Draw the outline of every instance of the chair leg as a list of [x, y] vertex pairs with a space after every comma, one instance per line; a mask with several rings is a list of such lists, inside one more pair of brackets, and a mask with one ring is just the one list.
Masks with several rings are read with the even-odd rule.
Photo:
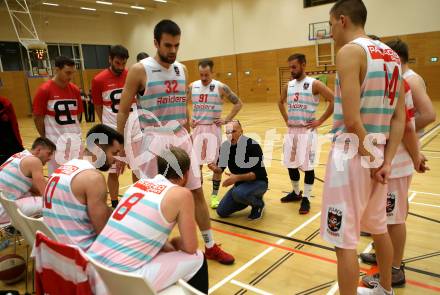
[[25, 295], [30, 295], [28, 291], [28, 272], [29, 260], [29, 256], [28, 249], [29, 251], [29, 247], [27, 244], [26, 249], [26, 261], [25, 278]]

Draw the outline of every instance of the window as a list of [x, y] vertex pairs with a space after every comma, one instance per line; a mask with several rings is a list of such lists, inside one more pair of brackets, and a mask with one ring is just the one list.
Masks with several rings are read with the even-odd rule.
[[22, 66], [20, 48], [20, 44], [17, 42], [0, 42], [0, 60], [3, 71], [18, 71], [22, 70]]
[[332, 3], [334, 3], [338, 1], [336, 0], [304, 0], [304, 8], [306, 8], [321, 5]]
[[83, 56], [84, 60], [84, 65], [85, 69], [102, 69], [108, 67], [108, 58], [110, 46], [108, 45], [82, 45]]

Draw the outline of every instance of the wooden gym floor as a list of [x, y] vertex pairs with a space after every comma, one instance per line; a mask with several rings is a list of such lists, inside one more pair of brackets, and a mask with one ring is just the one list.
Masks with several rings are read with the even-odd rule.
[[[246, 103], [238, 117], [242, 123], [245, 133], [260, 142], [265, 153], [269, 182], [269, 189], [265, 196], [266, 207], [263, 219], [251, 222], [246, 219], [250, 208], [238, 213], [227, 219], [219, 218], [211, 208], [212, 225], [217, 243], [236, 257], [236, 263], [231, 266], [223, 266], [216, 262], [209, 262], [210, 294], [338, 294], [336, 282], [336, 257], [332, 246], [322, 240], [319, 235], [320, 214], [324, 174], [330, 144], [323, 145], [319, 160], [319, 165], [315, 171], [316, 177], [313, 193], [311, 213], [302, 217], [298, 213], [299, 203], [281, 204], [279, 198], [292, 189], [287, 171], [282, 165], [282, 138], [286, 130], [275, 101], [272, 103]], [[410, 194], [410, 210], [407, 222], [408, 237], [404, 258], [407, 282], [405, 288], [395, 289], [396, 294], [440, 294], [440, 183], [440, 118], [428, 127], [421, 141], [423, 152], [427, 156], [431, 170], [424, 175], [415, 175], [412, 182]], [[37, 133], [31, 118], [20, 120], [20, 129], [26, 148], [29, 148]], [[204, 167], [204, 191], [207, 202], [211, 193], [211, 172]], [[126, 171], [120, 179], [121, 195], [131, 183], [130, 171]], [[362, 237], [358, 248], [359, 252], [369, 251], [371, 247], [371, 239]], [[0, 282], [0, 290], [9, 289], [18, 289], [24, 293], [24, 282], [10, 286], [6, 286]], [[272, 158], [269, 157], [269, 138], [274, 135], [276, 130], [279, 138], [274, 141]], [[320, 135], [327, 133], [331, 127], [331, 118], [319, 130]], [[372, 266], [361, 264], [361, 275], [372, 271]], [[81, 123], [84, 136], [92, 124]], [[24, 241], [17, 252], [24, 257], [25, 253]], [[0, 256], [13, 251], [12, 246], [0, 252]], [[436, 110], [440, 110], [440, 101], [434, 101]], [[224, 195], [226, 189], [221, 187], [220, 196]], [[325, 107], [321, 104], [318, 112], [322, 113]], [[226, 103], [225, 112], [229, 111], [230, 106]], [[198, 246], [204, 246], [201, 238]], [[301, 179], [301, 188], [303, 185], [303, 173]]]

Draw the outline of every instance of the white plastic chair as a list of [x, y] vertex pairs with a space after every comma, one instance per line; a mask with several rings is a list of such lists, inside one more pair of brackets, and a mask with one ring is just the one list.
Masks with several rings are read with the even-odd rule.
[[152, 287], [142, 276], [138, 275], [111, 269], [88, 256], [89, 262], [93, 265], [103, 281], [106, 285], [108, 290], [111, 290], [111, 295], [124, 295], [128, 294], [133, 295], [189, 295], [189, 294], [204, 295], [203, 294], [182, 280], [181, 280], [176, 284], [158, 293], [156, 293]]
[[36, 218], [27, 216], [22, 212], [18, 209], [18, 212], [20, 216], [24, 221], [30, 229], [33, 235], [34, 241], [37, 230], [43, 233], [49, 238], [55, 241], [58, 241], [55, 235], [51, 229], [45, 224], [43, 218]]

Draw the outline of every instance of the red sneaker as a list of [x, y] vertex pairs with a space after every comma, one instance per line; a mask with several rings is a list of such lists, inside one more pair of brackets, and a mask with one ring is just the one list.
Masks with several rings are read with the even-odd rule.
[[205, 255], [207, 259], [215, 260], [222, 264], [229, 265], [233, 264], [235, 260], [233, 256], [229, 254], [224, 251], [216, 244], [211, 248], [207, 248], [205, 245]]

